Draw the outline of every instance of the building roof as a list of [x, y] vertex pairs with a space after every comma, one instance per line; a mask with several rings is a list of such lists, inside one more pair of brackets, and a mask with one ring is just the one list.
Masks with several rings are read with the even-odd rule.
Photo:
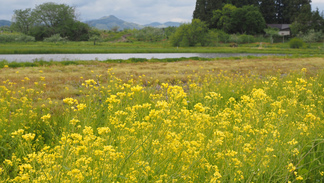
[[278, 28], [279, 30], [283, 30], [290, 29], [290, 24], [267, 24], [268, 27], [274, 28]]

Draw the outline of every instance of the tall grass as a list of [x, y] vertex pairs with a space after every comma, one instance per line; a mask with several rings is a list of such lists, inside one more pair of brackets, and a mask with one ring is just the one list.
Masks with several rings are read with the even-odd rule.
[[274, 44], [264, 44], [257, 43], [243, 44], [239, 44], [237, 48], [231, 48], [230, 44], [223, 44], [217, 47], [173, 47], [167, 42], [160, 42], [154, 43], [144, 42], [122, 43], [103, 42], [93, 46], [93, 42], [75, 42], [59, 43], [37, 42], [31, 42], [29, 43], [4, 43], [0, 44], [0, 54], [52, 54], [59, 53], [63, 54], [72, 53], [78, 54], [85, 53], [255, 53], [300, 54], [323, 54], [323, 44], [319, 43], [313, 44], [311, 48], [295, 49], [289, 49], [289, 45], [287, 43], [283, 44], [282, 43]]
[[150, 84], [148, 78], [142, 75], [138, 77], [129, 76], [125, 82], [115, 76], [110, 68], [106, 74], [98, 75], [92, 78], [84, 75], [82, 83], [74, 83], [79, 90], [78, 94], [58, 101], [46, 97], [46, 77], [41, 76], [39, 80], [31, 82], [27, 75], [19, 84], [9, 80], [1, 81], [0, 92], [0, 155], [0, 181], [7, 182], [158, 182], [294, 182], [302, 181], [321, 183], [324, 179], [324, 160], [323, 113], [324, 97], [323, 93], [324, 71], [320, 71], [313, 77], [307, 77], [307, 70], [303, 69], [299, 72], [292, 72], [287, 75], [276, 74], [263, 76], [250, 74], [244, 75], [212, 70], [202, 74], [198, 72], [188, 76], [185, 82], [171, 78], [169, 82]]

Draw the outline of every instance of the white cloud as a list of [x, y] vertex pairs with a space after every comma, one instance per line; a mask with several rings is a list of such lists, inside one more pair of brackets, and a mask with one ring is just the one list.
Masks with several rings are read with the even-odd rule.
[[133, 0], [127, 0], [113, 1], [109, 0], [104, 1], [102, 0], [98, 0], [86, 6], [78, 7], [80, 13], [83, 20], [87, 20], [92, 19], [99, 18], [103, 16], [114, 15], [126, 21], [138, 23], [143, 24], [150, 23], [156, 21], [163, 22], [170, 21], [173, 19], [190, 20], [195, 6], [195, 0], [186, 1], [182, 0], [178, 1], [170, 0], [139, 0], [135, 1]]
[[[63, 3], [72, 6], [76, 7], [78, 14], [80, 14], [80, 19], [85, 20], [96, 19], [104, 16], [113, 15], [117, 17], [126, 21], [138, 23], [143, 24], [150, 23], [154, 21], [164, 22], [168, 21], [177, 20], [190, 21], [195, 5], [196, 0], [117, 0], [95, 0], [91, 1], [85, 0], [56, 0], [55, 3]], [[47, 0], [32, 0], [28, 1], [22, 0], [0, 0], [1, 5], [0, 10], [0, 19], [12, 20], [11, 19], [14, 9], [20, 9], [33, 8], [37, 5], [39, 5], [49, 1]]]

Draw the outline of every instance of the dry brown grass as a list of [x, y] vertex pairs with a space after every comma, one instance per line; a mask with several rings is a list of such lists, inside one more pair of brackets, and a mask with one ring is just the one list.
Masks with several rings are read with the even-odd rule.
[[[35, 87], [35, 82], [39, 82], [36, 87], [41, 87], [46, 94], [45, 97], [59, 100], [66, 97], [77, 96], [82, 83], [87, 79], [94, 79], [101, 75], [105, 76], [108, 69], [112, 68], [115, 75], [119, 78], [125, 81], [145, 75], [143, 78], [144, 84], [180, 80], [184, 82], [188, 79], [188, 75], [197, 74], [202, 75], [208, 72], [212, 74], [217, 74], [222, 70], [235, 73], [247, 74], [251, 72], [254, 74], [264, 75], [277, 73], [278, 71], [283, 74], [295, 70], [299, 70], [306, 67], [311, 75], [324, 68], [324, 58], [276, 58], [270, 57], [266, 59], [252, 59], [230, 60], [204, 61], [194, 61], [190, 60], [186, 61], [165, 63], [166, 62], [152, 63], [148, 62], [142, 63], [122, 63], [118, 64], [114, 63], [103, 63], [94, 61], [92, 65], [51, 66], [46, 67], [14, 68], [6, 68], [0, 69], [0, 82], [8, 80], [12, 82], [17, 83], [15, 87], [20, 88], [23, 84], [27, 87]], [[45, 77], [45, 81], [41, 81], [39, 77]], [[26, 81], [25, 77], [27, 77], [31, 80]], [[42, 85], [46, 83], [46, 88]]]

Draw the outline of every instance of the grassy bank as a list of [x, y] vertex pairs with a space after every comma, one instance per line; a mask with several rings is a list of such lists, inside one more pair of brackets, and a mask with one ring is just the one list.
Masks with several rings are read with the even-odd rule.
[[322, 182], [324, 178], [324, 140], [323, 133], [324, 81], [324, 58], [269, 58], [205, 61], [190, 60], [178, 62], [107, 63], [94, 61], [83, 65], [52, 65], [37, 67], [0, 68], [0, 148], [0, 182], [166, 182], [303, 182]]
[[222, 44], [218, 47], [188, 47], [184, 48], [180, 47], [171, 47], [168, 42], [161, 42], [155, 43], [141, 42], [123, 43], [105, 42], [95, 45], [91, 42], [74, 42], [60, 43], [34, 42], [27, 43], [0, 43], [0, 54], [43, 54], [66, 53], [138, 53], [261, 53], [294, 54], [323, 54], [324, 50], [322, 43], [315, 43], [311, 45], [311, 48], [297, 49], [290, 49], [287, 43], [267, 44], [268, 43], [259, 44], [261, 43], [242, 44], [235, 48], [231, 48], [229, 45], [231, 44]]
[[214, 61], [225, 60], [229, 61], [253, 59], [265, 60], [266, 59], [282, 59], [305, 58], [323, 58], [324, 56], [323, 54], [293, 54], [295, 55], [273, 56], [238, 56], [222, 58], [223, 57], [217, 58], [204, 58], [198, 57], [184, 58], [186, 57], [178, 58], [169, 58], [161, 59], [153, 58], [149, 59], [143, 58], [131, 58], [123, 60], [124, 59], [109, 59], [102, 61], [93, 60], [89, 61], [70, 60], [64, 61], [52, 61], [36, 60], [32, 62], [9, 62], [5, 60], [0, 60], [0, 68], [8, 67], [10, 68], [29, 67], [33, 67], [56, 66], [79, 65], [91, 65], [101, 63], [129, 63], [127, 64], [136, 63], [159, 63], [175, 62], [191, 60], [198, 61]]

